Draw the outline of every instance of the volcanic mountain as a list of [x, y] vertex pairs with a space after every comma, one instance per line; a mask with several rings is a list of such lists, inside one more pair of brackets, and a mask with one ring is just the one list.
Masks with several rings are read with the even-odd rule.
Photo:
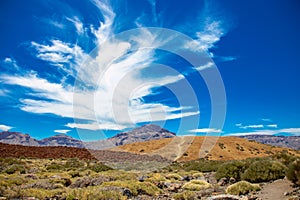
[[101, 140], [89, 142], [85, 142], [84, 144], [86, 148], [93, 149], [104, 149], [122, 145], [127, 144], [144, 141], [157, 140], [164, 138], [171, 138], [176, 136], [176, 134], [160, 127], [156, 125], [150, 124], [142, 126], [127, 132], [123, 132], [116, 135], [111, 138], [105, 140]]

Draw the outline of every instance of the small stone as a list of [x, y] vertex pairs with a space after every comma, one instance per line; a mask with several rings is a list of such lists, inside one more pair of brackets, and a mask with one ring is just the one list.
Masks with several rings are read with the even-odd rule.
[[133, 197], [132, 196], [132, 192], [127, 188], [126, 187], [123, 191], [123, 195], [128, 197], [129, 198]]
[[229, 183], [231, 184], [236, 183], [236, 179], [232, 177], [229, 179]]
[[224, 186], [228, 183], [228, 179], [224, 177], [225, 178], [221, 178], [218, 183], [219, 186]]

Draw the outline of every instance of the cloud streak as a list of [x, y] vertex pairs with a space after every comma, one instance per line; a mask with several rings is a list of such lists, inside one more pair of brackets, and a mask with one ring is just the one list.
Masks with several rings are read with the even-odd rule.
[[0, 131], [8, 131], [13, 128], [13, 127], [1, 124], [0, 127]]

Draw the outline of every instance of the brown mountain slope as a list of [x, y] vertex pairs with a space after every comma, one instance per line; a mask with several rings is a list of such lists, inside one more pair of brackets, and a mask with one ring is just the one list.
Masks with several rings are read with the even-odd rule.
[[21, 157], [32, 158], [40, 158], [42, 159], [47, 158], [51, 158], [55, 159], [60, 158], [75, 158], [93, 160], [91, 159], [96, 159], [102, 162], [136, 162], [140, 161], [145, 162], [149, 161], [154, 162], [152, 161], [159, 162], [170, 162], [158, 155], [152, 156], [136, 154], [128, 152], [120, 152], [105, 150], [88, 150], [83, 148], [79, 148], [62, 146], [50, 146], [44, 147], [16, 145], [10, 144], [0, 143], [0, 158], [9, 157], [13, 157], [17, 158]]
[[[268, 156], [284, 151], [288, 152], [295, 155], [300, 156], [300, 152], [295, 150], [267, 145], [241, 138], [235, 137], [201, 137], [199, 136], [195, 137], [189, 136], [184, 137], [180, 137], [170, 138], [152, 141], [140, 142], [124, 145], [113, 149], [116, 151], [124, 151], [142, 154], [159, 155], [166, 158], [173, 160], [184, 161], [195, 160], [201, 157], [205, 157], [210, 160], [225, 160], [244, 159], [252, 157], [264, 157]], [[211, 146], [206, 144], [215, 144], [216, 145]]]

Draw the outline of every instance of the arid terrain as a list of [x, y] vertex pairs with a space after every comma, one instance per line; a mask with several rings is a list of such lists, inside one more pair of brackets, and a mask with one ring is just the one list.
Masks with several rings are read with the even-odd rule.
[[225, 199], [245, 199], [299, 200], [300, 192], [299, 186], [300, 182], [299, 172], [300, 166], [299, 151], [285, 148], [274, 147], [245, 139], [234, 137], [209, 138], [199, 137], [175, 137], [123, 145], [109, 150], [89, 150], [81, 148], [67, 147], [42, 147], [6, 144], [0, 143], [0, 199], [51, 199], [55, 200], [98, 199], [134, 199], [138, 200], [149, 199], [181, 200], [200, 199], [220, 200]]

